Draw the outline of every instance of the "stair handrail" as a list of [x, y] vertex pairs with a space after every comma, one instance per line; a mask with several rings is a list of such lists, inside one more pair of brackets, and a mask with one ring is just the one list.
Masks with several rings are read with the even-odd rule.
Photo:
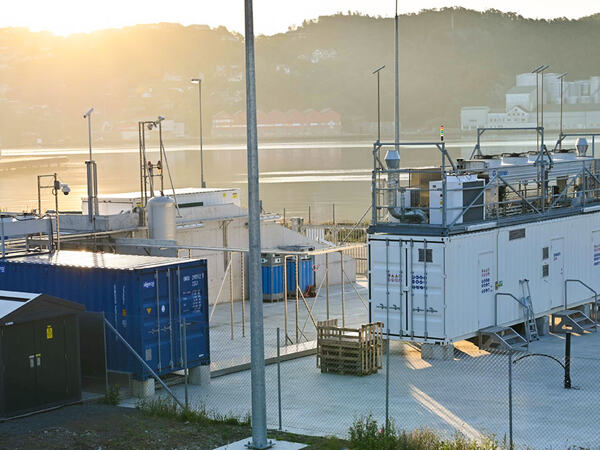
[[564, 304], [565, 310], [568, 309], [568, 303], [567, 299], [568, 295], [567, 288], [568, 282], [577, 282], [579, 283], [594, 293], [594, 320], [596, 321], [598, 314], [598, 295], [597, 291], [592, 288], [588, 285], [582, 281], [578, 279], [566, 279], [564, 283], [565, 283], [564, 298]]
[[528, 306], [522, 301], [512, 294], [510, 293], [496, 292], [494, 298], [494, 305], [495, 311], [494, 325], [497, 326], [498, 324], [498, 296], [508, 296], [512, 298], [516, 301], [523, 307], [527, 309], [528, 309]]

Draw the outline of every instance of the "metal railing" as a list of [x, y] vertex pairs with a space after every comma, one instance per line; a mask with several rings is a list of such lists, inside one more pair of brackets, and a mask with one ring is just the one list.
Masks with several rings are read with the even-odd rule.
[[[386, 144], [374, 144], [374, 168], [372, 174], [372, 227], [403, 227], [413, 233], [438, 233], [468, 231], [493, 227], [499, 224], [509, 224], [592, 211], [590, 207], [600, 203], [600, 160], [562, 153], [553, 155], [546, 150], [526, 156], [502, 155], [507, 159], [490, 164], [491, 159], [481, 158], [446, 167], [445, 161], [452, 162], [442, 143], [422, 143], [427, 146], [435, 146], [442, 154], [442, 163], [440, 167], [405, 169], [388, 168], [381, 162], [380, 153]], [[414, 142], [406, 146], [417, 146]]]

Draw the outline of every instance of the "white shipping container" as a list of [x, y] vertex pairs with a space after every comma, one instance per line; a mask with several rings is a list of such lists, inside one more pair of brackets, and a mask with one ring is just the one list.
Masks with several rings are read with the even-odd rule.
[[442, 237], [387, 234], [370, 234], [369, 239], [369, 273], [370, 321], [382, 321], [394, 339], [447, 343], [476, 336], [479, 330], [494, 325], [510, 326], [524, 321], [522, 307], [508, 296], [498, 296], [496, 309], [495, 300], [497, 293], [509, 293], [520, 299], [522, 295], [520, 280], [529, 280], [534, 314], [538, 317], [594, 301], [594, 294], [579, 283], [568, 282], [568, 302], [565, 306], [565, 280], [580, 280], [600, 292], [600, 212], [595, 212], [553, 219]]

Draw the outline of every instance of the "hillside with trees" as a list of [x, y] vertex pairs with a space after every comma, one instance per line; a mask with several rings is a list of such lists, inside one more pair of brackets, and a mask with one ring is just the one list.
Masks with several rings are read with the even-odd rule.
[[[34, 145], [40, 138], [44, 145], [84, 145], [86, 136], [81, 117], [91, 104], [96, 108], [94, 132], [107, 143], [120, 141], [120, 130], [136, 127], [136, 122], [162, 115], [185, 125], [185, 137], [191, 139], [198, 135], [197, 87], [188, 82], [191, 77], [203, 76], [204, 133], [209, 137], [212, 116], [221, 111], [232, 113], [245, 109], [244, 53], [243, 36], [225, 29], [163, 23], [106, 30], [62, 37], [45, 32], [33, 32], [20, 28], [0, 28], [0, 135], [2, 147]], [[465, 9], [447, 8], [400, 16], [400, 83], [401, 119], [404, 129], [430, 131], [443, 122], [448, 128], [458, 126], [460, 107], [468, 105], [503, 105], [505, 92], [514, 84], [515, 74], [528, 71], [544, 62], [557, 72], [568, 71], [571, 78], [586, 78], [600, 73], [597, 45], [600, 40], [600, 14], [580, 19], [535, 20], [493, 10], [482, 13]], [[364, 124], [375, 120], [375, 79], [371, 71], [385, 63], [382, 79], [383, 121], [391, 121], [393, 116], [394, 20], [349, 13], [322, 17], [273, 36], [259, 36], [256, 41], [257, 93], [260, 110], [320, 109], [331, 108], [341, 113], [344, 133], [364, 133]]]

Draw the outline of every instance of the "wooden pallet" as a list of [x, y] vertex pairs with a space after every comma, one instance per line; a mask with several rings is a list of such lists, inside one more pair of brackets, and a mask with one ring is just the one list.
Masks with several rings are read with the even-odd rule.
[[317, 367], [321, 369], [321, 373], [333, 373], [359, 375], [360, 376], [375, 373], [382, 367], [382, 346], [383, 324], [380, 322], [364, 325], [359, 329], [337, 327], [337, 318], [317, 323]]

